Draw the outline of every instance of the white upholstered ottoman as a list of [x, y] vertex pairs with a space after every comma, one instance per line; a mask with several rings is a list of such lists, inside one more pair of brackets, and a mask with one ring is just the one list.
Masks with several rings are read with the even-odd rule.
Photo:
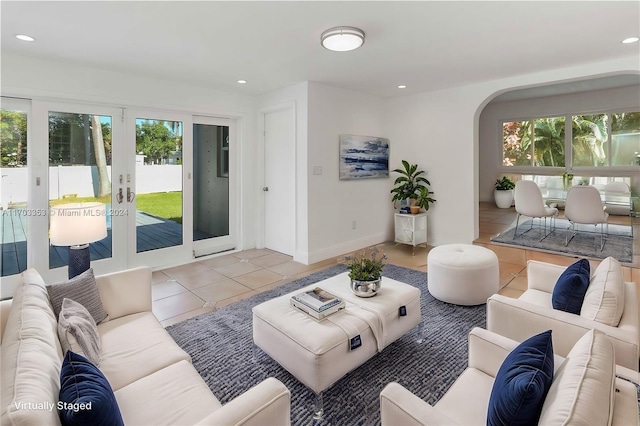
[[[372, 298], [359, 298], [350, 291], [348, 274], [346, 272], [293, 292], [267, 301], [253, 308], [253, 337], [255, 344], [286, 369], [311, 390], [318, 395], [350, 371], [359, 366], [420, 323], [420, 290], [413, 286], [384, 277], [380, 291]], [[316, 287], [320, 287], [344, 299], [347, 307], [319, 322], [289, 305], [290, 295]], [[351, 349], [349, 340], [360, 335], [361, 346]]]
[[486, 303], [487, 298], [499, 291], [499, 266], [497, 256], [493, 251], [480, 246], [464, 244], [448, 244], [433, 248], [428, 255], [428, 290], [436, 298], [445, 302], [461, 305], [476, 305]]

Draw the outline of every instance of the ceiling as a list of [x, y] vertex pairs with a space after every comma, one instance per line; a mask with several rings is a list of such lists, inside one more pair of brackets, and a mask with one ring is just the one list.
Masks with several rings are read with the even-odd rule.
[[[197, 1], [5, 1], [0, 2], [1, 52], [54, 59], [105, 69], [145, 75], [250, 95], [257, 95], [308, 80], [385, 97], [399, 96], [551, 69], [635, 55], [640, 63], [640, 44], [620, 44], [625, 37], [640, 36], [640, 1], [543, 1], [521, 2], [510, 1], [432, 2], [365, 1], [231, 2]], [[366, 32], [366, 40], [363, 48], [350, 52], [332, 52], [320, 47], [320, 34], [328, 28], [341, 25], [357, 26]], [[29, 34], [37, 39], [31, 43], [17, 41], [15, 34]], [[238, 79], [248, 80], [246, 85], [237, 84]], [[400, 84], [408, 85], [406, 89], [397, 89]]]

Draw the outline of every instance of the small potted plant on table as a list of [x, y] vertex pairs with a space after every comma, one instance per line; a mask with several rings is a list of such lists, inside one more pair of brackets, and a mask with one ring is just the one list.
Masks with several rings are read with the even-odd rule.
[[356, 296], [363, 297], [370, 297], [375, 296], [381, 287], [382, 271], [385, 265], [384, 262], [388, 257], [376, 248], [372, 250], [364, 250], [360, 253], [355, 255], [345, 257], [346, 263], [349, 270], [349, 277], [351, 281], [351, 290]]
[[497, 179], [495, 184], [494, 197], [495, 202], [498, 208], [510, 208], [513, 202], [514, 198], [514, 193], [515, 183], [505, 175], [501, 179]]

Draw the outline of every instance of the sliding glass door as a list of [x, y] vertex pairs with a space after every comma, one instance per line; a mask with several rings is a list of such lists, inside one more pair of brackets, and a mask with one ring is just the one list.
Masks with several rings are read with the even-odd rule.
[[31, 135], [29, 130], [31, 105], [30, 101], [26, 100], [2, 97], [0, 115], [0, 227], [0, 242], [2, 250], [0, 254], [0, 273], [3, 283], [1, 296], [4, 292], [7, 281], [13, 281], [18, 274], [28, 268], [28, 243], [27, 239], [29, 220], [31, 213], [28, 196], [28, 154], [29, 142]]
[[194, 253], [197, 257], [235, 248], [235, 228], [236, 224], [235, 203], [234, 163], [235, 159], [235, 126], [233, 121], [203, 117], [195, 117], [193, 127], [193, 178], [192, 182], [193, 196], [193, 226], [192, 230]]
[[[191, 261], [196, 257], [236, 248], [237, 223], [236, 216], [236, 121], [153, 110], [138, 110], [64, 102], [32, 101], [29, 113], [29, 101], [15, 104], [3, 100], [0, 133], [2, 153], [2, 191], [0, 195], [0, 210], [2, 214], [2, 256], [3, 296], [5, 292], [4, 277], [14, 276], [28, 267], [39, 269], [50, 282], [66, 280], [70, 249], [49, 239], [51, 216], [61, 209], [96, 202], [105, 205], [106, 237], [88, 242], [92, 266], [97, 275], [136, 266], [167, 267]], [[44, 142], [27, 145], [27, 139]]]

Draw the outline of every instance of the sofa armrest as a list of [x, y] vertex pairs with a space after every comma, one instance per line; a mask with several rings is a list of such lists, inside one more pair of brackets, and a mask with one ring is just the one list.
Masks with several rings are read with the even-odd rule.
[[103, 306], [108, 315], [110, 320], [132, 314], [152, 311], [151, 281], [151, 269], [147, 267], [140, 267], [95, 277]]
[[613, 342], [616, 355], [616, 363], [638, 372], [638, 330], [625, 330], [589, 320], [577, 315], [562, 311], [539, 306], [519, 300], [495, 294], [490, 297], [487, 302], [487, 329], [501, 335], [520, 342], [535, 334], [551, 329], [553, 340], [554, 353], [563, 357], [567, 355], [577, 341], [589, 330], [596, 329], [605, 333]]
[[477, 369], [490, 376], [495, 378], [499, 369], [507, 355], [518, 345], [517, 341], [511, 339], [481, 328], [476, 327], [472, 329], [469, 335], [469, 354], [468, 367]]
[[287, 426], [291, 425], [290, 392], [284, 384], [274, 378], [268, 378], [240, 395], [199, 422], [198, 425], [226, 426], [238, 425], [249, 426]]
[[13, 299], [8, 299], [0, 301], [0, 343], [2, 339], [9, 314], [11, 307]]
[[392, 381], [382, 391], [380, 395], [381, 426], [412, 426], [441, 425], [452, 425], [456, 424], [455, 422], [421, 399], [399, 384]]
[[548, 293], [552, 293], [556, 283], [561, 274], [562, 274], [567, 267], [531, 260], [527, 262], [527, 280], [529, 289], [535, 289], [547, 292]]

